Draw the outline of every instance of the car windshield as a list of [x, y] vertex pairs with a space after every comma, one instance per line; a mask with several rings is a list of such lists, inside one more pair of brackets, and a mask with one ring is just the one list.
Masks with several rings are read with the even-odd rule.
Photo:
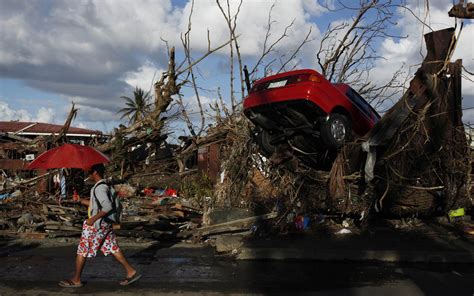
[[374, 114], [376, 118], [380, 118], [380, 117], [376, 111], [370, 105], [364, 98], [353, 89], [349, 87], [346, 93], [346, 94], [349, 98], [360, 110], [364, 112], [367, 116], [372, 117], [371, 114], [372, 113]]

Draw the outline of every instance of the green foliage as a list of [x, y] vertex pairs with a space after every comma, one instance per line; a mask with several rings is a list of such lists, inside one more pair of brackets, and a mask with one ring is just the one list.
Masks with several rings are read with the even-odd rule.
[[146, 115], [150, 110], [150, 104], [147, 102], [150, 96], [149, 92], [145, 92], [143, 89], [136, 87], [133, 93], [133, 99], [129, 97], [124, 96], [120, 97], [125, 100], [125, 107], [119, 110], [118, 113], [122, 113], [121, 118], [129, 118], [129, 123], [135, 123], [140, 120], [144, 119]]
[[192, 200], [201, 207], [203, 206], [203, 202], [205, 197], [212, 197], [214, 194], [214, 187], [209, 178], [205, 175], [198, 174], [198, 175], [188, 177], [183, 179], [181, 183], [179, 191], [181, 196]]

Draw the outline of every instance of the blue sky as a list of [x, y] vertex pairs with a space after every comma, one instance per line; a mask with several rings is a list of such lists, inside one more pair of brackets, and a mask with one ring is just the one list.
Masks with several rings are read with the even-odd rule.
[[[134, 87], [139, 86], [149, 90], [154, 74], [158, 79], [167, 64], [166, 47], [162, 39], [166, 39], [171, 46], [177, 46], [178, 62], [182, 56], [180, 34], [186, 30], [191, 1], [115, 0], [86, 1], [24, 0], [0, 0], [0, 120], [18, 120], [43, 121], [62, 124], [73, 100], [80, 109], [74, 125], [108, 132], [120, 123], [117, 112], [123, 105], [122, 95], [131, 96]], [[272, 38], [277, 38], [291, 21], [295, 19], [295, 24], [288, 32], [288, 36], [276, 47], [276, 51], [270, 59], [291, 51], [312, 27], [311, 42], [305, 45], [292, 63], [299, 68], [317, 68], [315, 52], [329, 23], [348, 21], [354, 12], [348, 10], [329, 11], [316, 1], [308, 0], [244, 0], [236, 25], [244, 63], [252, 67], [262, 50], [269, 10], [274, 2]], [[408, 36], [402, 39], [387, 37], [378, 41], [375, 45], [376, 52], [386, 59], [376, 61], [371, 80], [382, 83], [391, 77], [402, 65], [413, 71], [422, 59], [419, 53], [422, 43], [422, 34], [427, 32], [411, 14], [400, 8], [393, 8], [396, 13], [396, 22], [387, 33]], [[207, 48], [207, 29], [210, 33], [212, 47], [227, 41], [228, 35], [224, 20], [213, 0], [198, 0], [195, 4], [192, 20], [191, 43], [193, 58], [198, 58]], [[205, 105], [217, 99], [216, 91], [219, 86], [225, 99], [229, 100], [229, 50], [228, 46], [199, 63], [198, 85], [210, 91], [202, 91], [201, 96]], [[435, 30], [455, 25], [455, 20], [446, 16], [452, 1], [431, 0], [426, 20]], [[474, 52], [472, 43], [467, 36], [474, 36], [474, 26], [472, 21], [466, 21], [454, 58], [463, 58], [465, 67], [474, 72]], [[474, 84], [465, 78], [463, 82], [464, 107], [474, 107]], [[405, 4], [423, 19], [426, 11], [425, 0], [399, 0]], [[189, 112], [194, 114], [196, 107], [194, 93], [187, 87], [181, 90]], [[466, 110], [464, 120], [474, 122], [474, 111]], [[331, 1], [318, 1], [327, 3], [336, 9], [341, 7]], [[178, 130], [186, 130], [179, 122], [174, 122]], [[342, 1], [342, 3], [353, 5], [359, 1]], [[260, 71], [259, 76], [265, 75]]]

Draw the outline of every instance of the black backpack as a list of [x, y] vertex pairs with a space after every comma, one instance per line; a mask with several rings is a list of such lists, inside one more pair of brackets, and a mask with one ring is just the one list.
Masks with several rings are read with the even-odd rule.
[[94, 189], [94, 197], [99, 209], [100, 212], [102, 208], [102, 206], [98, 200], [95, 193], [96, 188], [102, 184], [106, 185], [107, 187], [107, 195], [112, 205], [112, 209], [108, 214], [108, 215], [103, 218], [102, 219], [107, 222], [113, 224], [119, 224], [122, 218], [122, 205], [119, 197], [113, 186], [105, 181], [101, 181], [96, 185]]

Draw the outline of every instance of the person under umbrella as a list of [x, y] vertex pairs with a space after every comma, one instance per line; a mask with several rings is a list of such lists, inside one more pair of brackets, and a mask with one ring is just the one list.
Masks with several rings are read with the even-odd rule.
[[54, 182], [60, 191], [59, 200], [58, 198], [59, 205], [61, 205], [61, 201], [67, 197], [67, 187], [65, 173], [65, 168], [70, 169], [80, 169], [84, 170], [89, 168], [98, 163], [107, 163], [111, 161], [107, 156], [93, 147], [82, 145], [67, 143], [44, 152], [28, 165], [26, 169], [60, 169], [59, 174], [54, 176]]
[[60, 281], [59, 284], [62, 287], [75, 288], [83, 286], [81, 277], [87, 258], [91, 258], [96, 256], [99, 248], [105, 256], [112, 254], [115, 258], [123, 267], [126, 273], [126, 278], [119, 285], [128, 285], [140, 279], [142, 275], [130, 264], [120, 249], [112, 226], [111, 215], [113, 208], [109, 185], [104, 180], [105, 166], [101, 163], [92, 166], [89, 172], [89, 176], [96, 182], [92, 188], [90, 194], [90, 199], [86, 199], [78, 198], [77, 202], [88, 207], [88, 219], [84, 221], [80, 240], [77, 251], [75, 272], [72, 278]]
[[93, 147], [75, 144], [64, 144], [64, 145], [48, 150], [40, 155], [26, 167], [29, 169], [44, 169], [67, 168], [87, 169], [98, 163], [107, 163], [111, 160], [105, 155]]

